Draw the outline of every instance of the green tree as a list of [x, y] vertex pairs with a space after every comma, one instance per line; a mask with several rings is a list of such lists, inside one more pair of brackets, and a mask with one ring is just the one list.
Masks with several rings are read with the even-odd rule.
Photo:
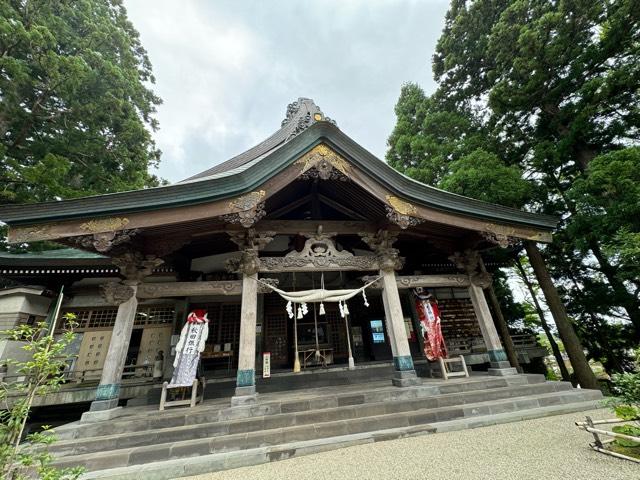
[[[1, 478], [9, 480], [20, 480], [30, 478], [39, 478], [51, 480], [75, 480], [84, 472], [82, 468], [73, 468], [59, 469], [51, 465], [53, 458], [45, 447], [56, 441], [52, 431], [30, 433], [26, 438], [32, 448], [28, 449], [22, 448], [24, 430], [33, 403], [36, 397], [58, 390], [64, 381], [64, 371], [71, 358], [67, 351], [75, 336], [70, 328], [57, 338], [53, 334], [53, 325], [41, 321], [37, 326], [20, 325], [11, 330], [1, 332], [8, 340], [23, 343], [23, 349], [29, 353], [31, 358], [25, 361], [9, 360], [18, 372], [26, 378], [25, 382], [0, 384], [0, 401], [4, 404], [0, 414], [0, 468]], [[65, 323], [69, 326], [74, 326], [75, 314], [65, 314]]]
[[[411, 145], [411, 137], [432, 138], [435, 127], [418, 120], [434, 115], [468, 118], [466, 131], [439, 136], [441, 155], [436, 169], [414, 174], [418, 178], [434, 180], [429, 183], [467, 195], [513, 206], [522, 198], [525, 209], [556, 215], [562, 219], [553, 244], [543, 250], [550, 271], [561, 286], [561, 294], [591, 353], [604, 351], [602, 335], [611, 335], [617, 355], [640, 340], [640, 300], [638, 296], [638, 224], [637, 153], [634, 147], [640, 139], [640, 3], [636, 0], [475, 0], [452, 0], [433, 59], [433, 72], [439, 88], [419, 104], [416, 100], [409, 110], [421, 112], [413, 124], [409, 115], [398, 115], [398, 123], [389, 140], [388, 162], [412, 176], [410, 154], [398, 155], [398, 140]], [[494, 183], [513, 183], [515, 168], [530, 185], [528, 192], [511, 198], [508, 188], [494, 188]], [[491, 182], [496, 159], [508, 170]], [[630, 322], [620, 328], [609, 325], [612, 316]], [[406, 97], [401, 94], [396, 112], [406, 112]], [[608, 359], [608, 365], [624, 365], [624, 358]], [[429, 170], [431, 161], [422, 161], [414, 166]], [[470, 156], [480, 148], [487, 156]]]
[[154, 82], [150, 63], [137, 32], [129, 21], [122, 0], [0, 0], [0, 202], [28, 203], [142, 188], [158, 184], [158, 179], [147, 170], [158, 164], [160, 154], [149, 132], [158, 127], [153, 115], [160, 100], [148, 86]]

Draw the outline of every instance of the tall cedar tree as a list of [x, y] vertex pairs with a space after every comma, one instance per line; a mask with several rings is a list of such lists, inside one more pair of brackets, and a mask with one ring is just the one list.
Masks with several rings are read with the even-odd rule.
[[[640, 169], [640, 156], [637, 147], [640, 129], [640, 0], [475, 0], [452, 0], [432, 64], [438, 90], [427, 97], [417, 85], [404, 85], [395, 111], [399, 120], [389, 140], [388, 160], [391, 165], [417, 178], [458, 193], [562, 217], [561, 227], [553, 242], [544, 252], [551, 271], [562, 286], [561, 293], [591, 353], [613, 367], [623, 368], [623, 350], [640, 340], [640, 241], [638, 173]], [[623, 319], [622, 325], [611, 326], [611, 317]]]
[[148, 170], [158, 164], [160, 156], [150, 132], [158, 127], [153, 115], [161, 101], [148, 87], [154, 80], [148, 56], [120, 0], [0, 0], [0, 203], [30, 203], [134, 189], [157, 185], [159, 180]]

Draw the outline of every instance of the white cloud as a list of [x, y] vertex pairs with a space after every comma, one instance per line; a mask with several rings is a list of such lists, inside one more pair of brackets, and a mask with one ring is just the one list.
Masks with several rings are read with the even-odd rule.
[[261, 141], [278, 128], [287, 104], [301, 96], [311, 97], [348, 134], [379, 157], [384, 157], [386, 140], [395, 122], [393, 108], [403, 81], [417, 81], [429, 91], [433, 88], [430, 69], [430, 57], [439, 34], [448, 2], [444, 0], [414, 1], [324, 1], [320, 2], [278, 1], [208, 1], [128, 0], [124, 2], [152, 62], [156, 79], [155, 91], [165, 102], [157, 109], [160, 129], [154, 136], [163, 153], [159, 174], [171, 181], [177, 181], [223, 161]]

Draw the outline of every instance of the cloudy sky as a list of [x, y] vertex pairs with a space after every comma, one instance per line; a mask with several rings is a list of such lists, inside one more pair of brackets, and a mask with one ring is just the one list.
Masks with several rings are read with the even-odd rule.
[[418, 82], [428, 93], [435, 89], [429, 61], [443, 25], [448, 0], [235, 0], [197, 1], [153, 0], [125, 0], [130, 19], [138, 30], [152, 62], [156, 79], [155, 92], [165, 101], [158, 111], [160, 129], [154, 136], [164, 155], [158, 174], [172, 182], [180, 180], [240, 153], [262, 140], [279, 128], [288, 103], [300, 97], [312, 97], [326, 115], [336, 120], [342, 130], [380, 158], [384, 157], [387, 138], [396, 122], [393, 108], [403, 81]]

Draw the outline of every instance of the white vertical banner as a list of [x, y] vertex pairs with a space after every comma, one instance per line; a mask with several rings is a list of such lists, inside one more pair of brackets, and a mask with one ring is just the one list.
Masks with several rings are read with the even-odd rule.
[[263, 378], [270, 378], [270, 352], [263, 352]]

